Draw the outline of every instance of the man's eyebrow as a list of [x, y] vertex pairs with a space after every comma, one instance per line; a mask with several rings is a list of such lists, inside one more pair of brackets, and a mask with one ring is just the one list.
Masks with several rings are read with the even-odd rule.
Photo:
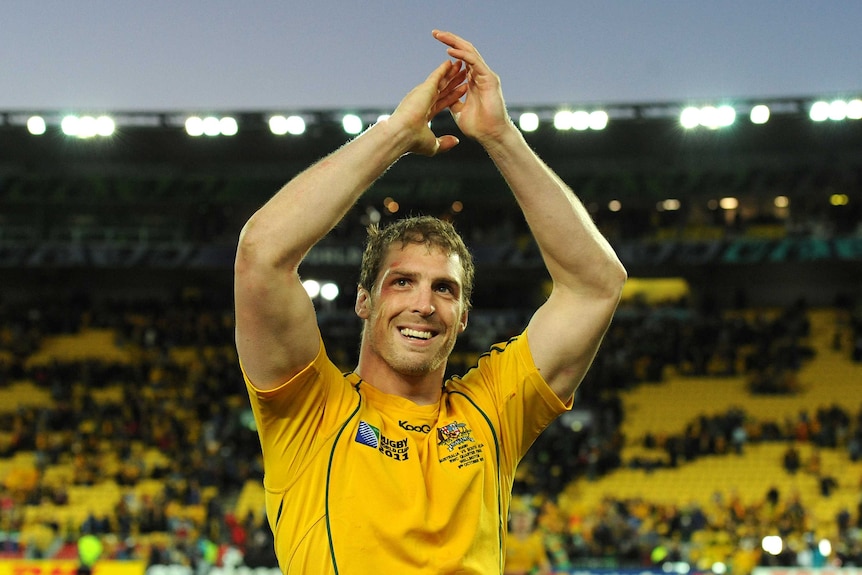
[[434, 279], [434, 282], [443, 282], [456, 284], [460, 286], [460, 282], [458, 278], [454, 276], [444, 275], [446, 276], [440, 276]]
[[390, 267], [387, 273], [388, 276], [395, 276], [411, 278], [418, 276], [418, 273], [416, 272], [397, 267]]

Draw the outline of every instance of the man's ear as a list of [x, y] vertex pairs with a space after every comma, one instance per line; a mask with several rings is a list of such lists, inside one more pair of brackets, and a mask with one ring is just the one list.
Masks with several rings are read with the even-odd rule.
[[370, 315], [369, 305], [370, 295], [364, 288], [358, 286], [355, 307], [355, 312], [360, 319], [367, 319]]
[[465, 330], [467, 326], [468, 321], [468, 317], [469, 311], [465, 310], [462, 315], [459, 322], [459, 333], [463, 333]]

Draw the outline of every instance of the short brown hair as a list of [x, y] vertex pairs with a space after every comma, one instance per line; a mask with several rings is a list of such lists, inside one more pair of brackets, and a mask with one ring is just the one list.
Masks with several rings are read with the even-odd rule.
[[460, 235], [451, 223], [432, 216], [415, 216], [397, 220], [381, 228], [376, 224], [369, 225], [367, 229], [367, 238], [360, 271], [359, 285], [371, 294], [374, 283], [378, 277], [383, 260], [389, 247], [397, 242], [403, 245], [410, 243], [423, 244], [441, 249], [448, 255], [458, 255], [462, 268], [462, 298], [468, 310], [471, 306], [471, 298], [475, 273], [473, 258]]

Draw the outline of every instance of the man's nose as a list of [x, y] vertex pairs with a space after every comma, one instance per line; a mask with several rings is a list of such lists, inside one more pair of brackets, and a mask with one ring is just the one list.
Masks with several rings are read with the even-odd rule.
[[433, 304], [433, 293], [429, 290], [419, 290], [415, 301], [414, 302], [414, 312], [425, 317], [435, 314], [436, 308]]

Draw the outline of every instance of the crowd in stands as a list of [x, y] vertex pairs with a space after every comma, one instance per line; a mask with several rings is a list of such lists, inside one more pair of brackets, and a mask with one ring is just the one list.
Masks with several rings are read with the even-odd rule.
[[[275, 565], [271, 533], [261, 510], [237, 517], [236, 498], [247, 481], [262, 481], [260, 451], [233, 345], [233, 325], [229, 302], [212, 300], [191, 289], [168, 301], [92, 301], [87, 297], [0, 303], [0, 390], [24, 380], [49, 393], [50, 404], [0, 408], [0, 463], [22, 453], [33, 453], [33, 469], [0, 475], [0, 556], [52, 557], [87, 533], [103, 537], [109, 557], [142, 559], [151, 564], [209, 565], [227, 548], [240, 549], [248, 566]], [[753, 421], [741, 410], [710, 417], [692, 415], [690, 426], [678, 436], [644, 438], [645, 443], [665, 449], [666, 459], [623, 461], [620, 427], [625, 415], [618, 392], [662, 380], [667, 365], [681, 374], [722, 375], [744, 373], [756, 393], [791, 393], [794, 372], [814, 354], [804, 343], [808, 327], [804, 302], [773, 318], [723, 314], [707, 305], [695, 310], [685, 301], [655, 306], [636, 301], [621, 307], [591, 370], [578, 392], [577, 404], [592, 413], [591, 423], [579, 432], [557, 421], [528, 452], [525, 468], [555, 469], [519, 479], [514, 494], [538, 509], [537, 523], [556, 569], [608, 563], [645, 566], [676, 560], [695, 562], [705, 546], [727, 548], [741, 574], [757, 563], [803, 565], [810, 557], [808, 513], [803, 502], [786, 493], [765, 493], [760, 504], [743, 504], [731, 492], [715, 494], [708, 508], [692, 504], [662, 505], [645, 500], [607, 498], [579, 516], [557, 506], [556, 497], [573, 479], [596, 480], [622, 466], [680, 466], [701, 456], [730, 454], [751, 442], [764, 441], [810, 442], [822, 447], [844, 449], [853, 462], [862, 458], [862, 414], [841, 406], [816, 407], [792, 422]], [[90, 328], [111, 329], [118, 349], [129, 351], [130, 361], [89, 360], [30, 362], [48, 336], [79, 333]], [[109, 481], [123, 493], [109, 513], [90, 513], [77, 524], [60, 524], [30, 510], [68, 505], [70, 490], [84, 485], [99, 489]], [[846, 564], [862, 565], [862, 497], [859, 506], [835, 518], [842, 538], [836, 552]], [[800, 541], [791, 555], [763, 556], [758, 538], [773, 528]], [[858, 360], [856, 348], [862, 340], [862, 317], [846, 315], [856, 347], [844, 345], [848, 360]], [[476, 339], [507, 337], [522, 316], [512, 312], [506, 321], [484, 323], [498, 331]], [[26, 538], [33, 517], [40, 517], [51, 536], [39, 541]], [[72, 469], [61, 481], [47, 481], [48, 471], [61, 464]], [[787, 458], [787, 473], [800, 471], [791, 454]], [[464, 361], [480, 349], [463, 348], [458, 352]], [[152, 492], [134, 488], [154, 481], [160, 488]], [[343, 350], [344, 362], [351, 361], [351, 350]]]
[[[169, 538], [153, 537], [145, 558], [152, 563], [187, 563], [197, 561], [202, 541], [239, 546], [264, 565], [273, 562], [269, 529], [258, 516], [235, 517], [226, 506], [248, 479], [261, 480], [258, 438], [245, 417], [245, 392], [232, 344], [232, 321], [226, 305], [205, 304], [188, 295], [174, 307], [142, 301], [133, 304], [94, 306], [85, 301], [4, 307], [0, 327], [0, 388], [25, 379], [50, 392], [51, 407], [25, 406], [0, 413], [0, 429], [10, 430], [0, 438], [0, 459], [22, 452], [34, 452], [34, 473], [8, 477], [1, 487], [2, 521], [0, 528], [0, 551], [19, 551], [28, 558], [47, 555], [86, 532], [116, 539], [114, 553], [123, 558], [143, 551], [135, 542], [141, 535], [170, 534]], [[151, 494], [128, 489], [110, 513], [90, 513], [80, 525], [48, 524], [56, 537], [39, 543], [20, 539], [28, 507], [48, 504], [61, 506], [68, 502], [68, 490], [74, 486], [99, 486], [108, 480], [125, 489], [147, 480], [157, 480], [164, 488]], [[75, 333], [85, 328], [111, 328], [116, 334], [116, 346], [135, 350], [135, 361], [122, 362], [91, 359], [28, 364], [44, 336]], [[50, 486], [39, 480], [47, 469], [64, 463], [72, 467], [71, 477]], [[102, 402], [95, 397], [110, 387], [121, 391], [118, 397]], [[176, 349], [194, 350], [190, 360], [178, 361], [170, 352]], [[192, 507], [204, 509], [194, 520], [179, 511]], [[146, 461], [145, 452], [154, 448], [162, 456], [156, 461]]]

